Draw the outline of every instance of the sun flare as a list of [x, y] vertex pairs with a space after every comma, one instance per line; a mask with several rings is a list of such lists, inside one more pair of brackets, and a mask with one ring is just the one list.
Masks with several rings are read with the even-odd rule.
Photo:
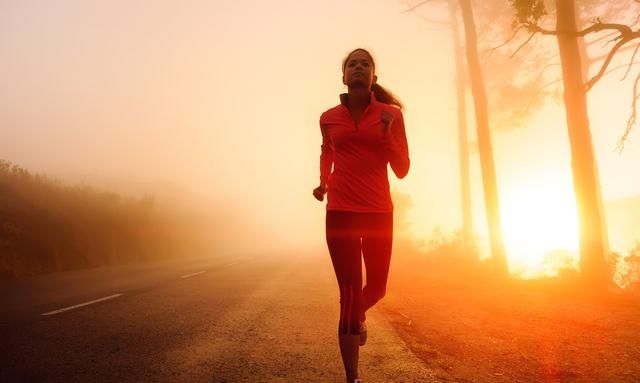
[[[501, 210], [503, 234], [511, 272], [526, 278], [554, 274], [568, 261], [574, 265], [577, 258], [578, 240], [578, 228], [576, 211], [573, 193], [570, 188], [561, 188], [553, 184], [540, 186], [528, 185], [512, 190], [505, 190], [504, 196], [501, 200]], [[563, 257], [563, 265], [558, 264], [558, 255]]]

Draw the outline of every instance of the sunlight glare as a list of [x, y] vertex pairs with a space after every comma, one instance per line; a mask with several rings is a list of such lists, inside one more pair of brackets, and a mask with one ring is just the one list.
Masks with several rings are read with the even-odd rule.
[[526, 278], [556, 274], [558, 270], [551, 269], [545, 260], [552, 253], [566, 252], [571, 254], [571, 259], [577, 257], [578, 241], [578, 231], [577, 218], [573, 192], [571, 188], [564, 188], [554, 184], [547, 185], [523, 185], [513, 190], [505, 190], [504, 196], [501, 200], [501, 211], [503, 232], [511, 273]]

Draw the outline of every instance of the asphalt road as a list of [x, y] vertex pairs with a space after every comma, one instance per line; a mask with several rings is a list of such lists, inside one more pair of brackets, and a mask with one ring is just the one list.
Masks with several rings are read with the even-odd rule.
[[[344, 381], [336, 334], [339, 305], [338, 291], [329, 259], [324, 256], [263, 256], [172, 261], [151, 264], [95, 269], [61, 273], [0, 284], [1, 382], [301, 382], [338, 383]], [[432, 375], [398, 337], [381, 313], [373, 309], [368, 316], [369, 341], [361, 350], [361, 371], [366, 383], [381, 382], [436, 382]]]

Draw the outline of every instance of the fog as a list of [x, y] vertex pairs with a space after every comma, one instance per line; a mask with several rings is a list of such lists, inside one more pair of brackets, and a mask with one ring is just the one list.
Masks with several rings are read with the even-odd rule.
[[[0, 157], [35, 172], [45, 173], [69, 183], [83, 183], [131, 195], [154, 194], [165, 204], [183, 204], [225, 218], [234, 229], [238, 251], [258, 250], [309, 253], [324, 250], [324, 206], [313, 199], [310, 191], [317, 185], [320, 138], [318, 120], [321, 113], [338, 102], [338, 94], [345, 91], [341, 82], [340, 61], [354, 47], [370, 48], [376, 59], [379, 83], [396, 93], [406, 105], [405, 118], [412, 168], [406, 180], [392, 180], [393, 191], [410, 196], [409, 231], [415, 238], [427, 238], [437, 226], [448, 233], [460, 227], [459, 185], [453, 65], [449, 30], [406, 12], [407, 3], [399, 1], [271, 1], [267, 2], [153, 1], [25, 1], [0, 1]], [[558, 195], [571, 194], [571, 172], [565, 118], [559, 99], [551, 99], [526, 126], [494, 133], [494, 147], [499, 184], [507, 205], [527, 204], [526, 191], [550, 188]], [[635, 176], [640, 159], [636, 131], [622, 155], [613, 150], [628, 118], [630, 87], [614, 78], [596, 87], [590, 95], [592, 128], [599, 163], [603, 194], [607, 201], [640, 195], [640, 178]], [[485, 235], [479, 167], [475, 154], [472, 158], [473, 200], [477, 233]], [[625, 252], [634, 239], [631, 234], [611, 245]], [[436, 13], [427, 16], [434, 19], [447, 17]]]

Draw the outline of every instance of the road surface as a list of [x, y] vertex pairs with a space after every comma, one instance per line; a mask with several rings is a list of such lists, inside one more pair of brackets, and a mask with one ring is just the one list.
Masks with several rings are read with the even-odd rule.
[[[2, 340], [0, 382], [211, 382], [224, 383], [259, 382], [344, 382], [336, 334], [339, 305], [338, 291], [330, 262], [325, 256], [262, 256], [171, 261], [148, 264], [75, 271], [0, 283], [0, 336]], [[361, 373], [365, 382], [435, 382], [431, 371], [424, 367], [394, 332], [382, 313], [373, 309], [368, 316], [369, 341], [361, 350]]]

